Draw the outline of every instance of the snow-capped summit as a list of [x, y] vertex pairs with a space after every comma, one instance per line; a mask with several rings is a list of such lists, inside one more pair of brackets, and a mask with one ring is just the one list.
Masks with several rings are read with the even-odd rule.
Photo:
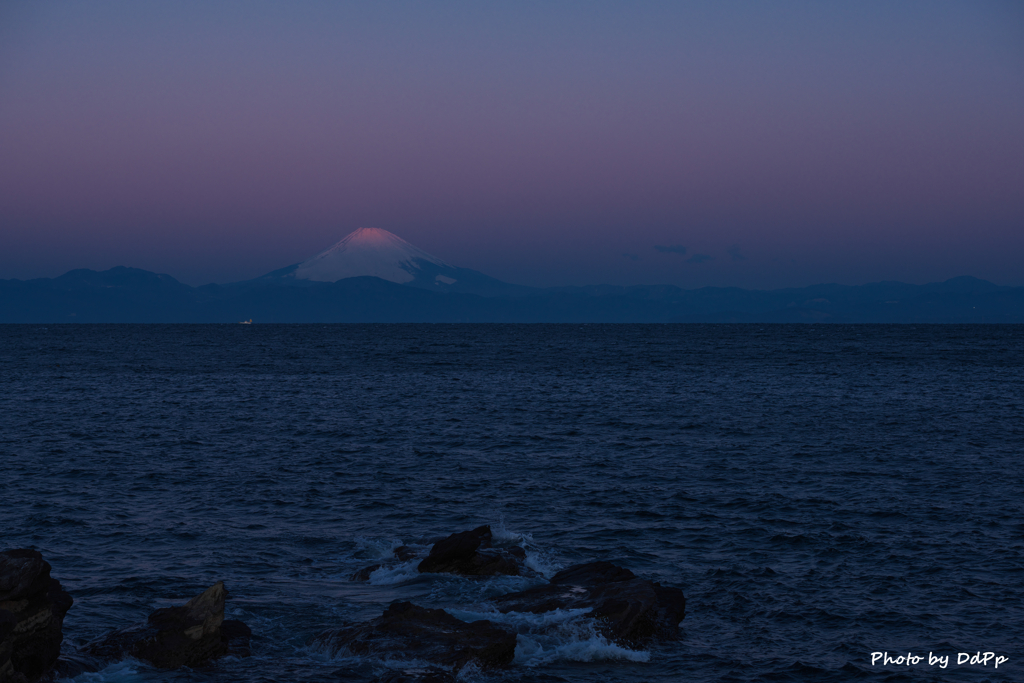
[[301, 280], [332, 282], [350, 277], [372, 276], [398, 283], [408, 283], [416, 278], [427, 264], [446, 269], [452, 268], [448, 264], [386, 230], [375, 228], [359, 228], [325, 251], [297, 265], [294, 271], [294, 278]]
[[472, 294], [483, 296], [521, 295], [531, 292], [530, 288], [505, 283], [473, 270], [454, 266], [424, 251], [386, 230], [377, 228], [361, 228], [349, 234], [330, 248], [300, 263], [276, 270], [248, 283], [253, 286], [316, 286], [320, 283], [333, 283], [351, 278], [374, 277], [394, 283], [437, 292]]

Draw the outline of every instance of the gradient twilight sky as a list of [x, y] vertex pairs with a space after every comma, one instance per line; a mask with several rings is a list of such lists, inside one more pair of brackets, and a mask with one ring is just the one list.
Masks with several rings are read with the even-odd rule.
[[444, 260], [512, 282], [532, 285], [661, 283], [769, 288], [826, 282], [931, 281], [970, 274], [1003, 284], [1024, 285], [1024, 2], [956, 2], [473, 2], [52, 2], [33, 0], [0, 3], [0, 278], [52, 277], [76, 267], [132, 266], [170, 274], [189, 284], [242, 280], [306, 259], [361, 226], [387, 229]]

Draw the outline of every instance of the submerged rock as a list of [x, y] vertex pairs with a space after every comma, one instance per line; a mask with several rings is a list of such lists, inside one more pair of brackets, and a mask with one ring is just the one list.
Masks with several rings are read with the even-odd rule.
[[62, 625], [64, 617], [73, 603], [71, 596], [62, 589], [60, 582], [50, 576], [51, 566], [37, 550], [17, 549], [0, 552], [0, 683], [31, 683], [39, 680], [51, 670], [57, 661], [63, 639]]
[[416, 558], [416, 552], [408, 546], [403, 545], [394, 549], [393, 553], [396, 559], [402, 562], [406, 562]]
[[116, 631], [83, 647], [80, 653], [105, 660], [115, 660], [129, 656], [146, 661], [159, 668], [173, 669], [183, 666], [195, 667], [230, 653], [239, 656], [248, 656], [248, 647], [251, 631], [243, 622], [224, 619], [224, 605], [227, 592], [222, 582], [218, 582], [183, 606], [158, 609], [149, 615], [147, 622]]
[[384, 565], [378, 563], [361, 569], [352, 574], [349, 580], [355, 582], [364, 582], [369, 580], [372, 573]]
[[456, 533], [435, 543], [428, 556], [417, 566], [420, 573], [448, 573], [471, 576], [522, 575], [525, 552], [521, 548], [499, 549], [491, 547], [492, 535], [489, 524], [472, 530]]
[[548, 584], [491, 599], [501, 613], [516, 612], [540, 613], [561, 609], [589, 609], [598, 631], [611, 641], [629, 647], [641, 646], [652, 638], [671, 639], [678, 637], [678, 625], [685, 615], [685, 598], [681, 589], [662, 586], [658, 583], [638, 578], [629, 570], [605, 561], [599, 561], [570, 567], [556, 574]]
[[389, 606], [382, 616], [358, 626], [328, 631], [313, 638], [311, 643], [325, 647], [332, 656], [344, 648], [356, 655], [390, 655], [419, 660], [450, 668], [456, 672], [472, 661], [484, 669], [508, 666], [513, 660], [517, 639], [515, 634], [497, 627], [485, 620], [468, 623], [460, 620], [440, 609], [423, 608], [408, 602], [398, 602]]
[[393, 549], [393, 560], [375, 564], [362, 568], [351, 575], [350, 580], [356, 582], [368, 581], [373, 572], [383, 567], [392, 567], [401, 562], [407, 562], [416, 558], [416, 552], [407, 546], [403, 545]]

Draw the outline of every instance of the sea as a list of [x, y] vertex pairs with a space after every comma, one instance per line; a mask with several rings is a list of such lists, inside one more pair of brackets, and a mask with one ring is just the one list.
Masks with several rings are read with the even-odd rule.
[[[328, 653], [307, 643], [322, 631], [373, 619], [397, 599], [445, 609], [465, 620], [485, 618], [517, 632], [516, 660], [506, 671], [463, 670], [459, 679], [471, 682], [1024, 681], [1024, 325], [262, 325], [0, 325], [0, 548], [38, 548], [75, 602], [64, 622], [65, 652], [224, 581], [230, 593], [226, 613], [253, 628], [252, 657], [223, 659], [205, 668], [163, 671], [130, 659], [76, 677], [74, 681], [368, 681], [416, 662]], [[688, 606], [678, 639], [631, 650], [602, 639], [581, 613], [539, 618], [495, 613], [487, 598], [536, 584], [564, 567], [603, 559], [685, 592]], [[490, 523], [497, 542], [522, 546], [537, 577], [470, 578], [416, 573], [415, 562], [388, 566], [361, 583], [349, 577], [404, 544], [424, 552], [437, 538]]]

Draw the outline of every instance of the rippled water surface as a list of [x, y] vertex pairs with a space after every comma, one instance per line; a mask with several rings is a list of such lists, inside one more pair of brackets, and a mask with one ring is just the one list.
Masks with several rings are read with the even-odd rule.
[[[464, 673], [471, 681], [1024, 681], [1024, 467], [1024, 328], [1017, 326], [442, 326], [234, 326], [0, 326], [0, 546], [39, 548], [76, 601], [65, 622], [65, 649], [143, 618], [156, 607], [180, 603], [219, 579], [232, 591], [228, 611], [254, 629], [254, 656], [195, 671], [161, 672], [129, 660], [78, 680], [305, 681], [368, 680], [396, 662], [325, 656], [305, 643], [323, 629], [372, 618], [396, 598], [448, 609], [461, 618], [487, 616], [486, 597], [531, 585], [529, 579], [417, 576], [409, 565], [378, 572], [370, 584], [349, 582], [349, 575], [404, 543], [426, 547], [437, 537], [489, 522], [504, 542], [526, 546], [532, 566], [547, 574], [575, 562], [605, 558], [685, 591], [689, 602], [681, 640], [634, 652], [603, 643], [573, 614], [554, 627], [506, 619], [520, 633], [515, 666], [502, 674]], [[949, 667], [871, 665], [874, 652], [953, 655]], [[955, 664], [956, 653], [981, 650], [1011, 658], [999, 668]]]

